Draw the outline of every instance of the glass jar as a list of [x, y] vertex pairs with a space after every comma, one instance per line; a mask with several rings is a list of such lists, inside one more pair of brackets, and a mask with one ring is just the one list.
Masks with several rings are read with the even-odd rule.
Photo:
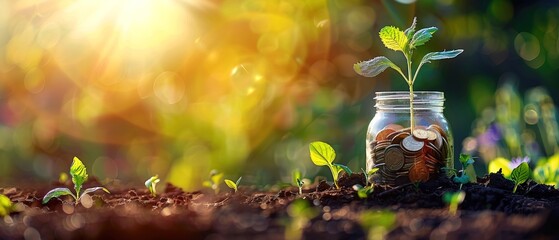
[[454, 162], [453, 153], [454, 147], [452, 134], [448, 123], [443, 114], [444, 104], [444, 93], [432, 91], [414, 91], [413, 109], [414, 127], [410, 127], [410, 93], [403, 91], [391, 91], [389, 92], [377, 92], [375, 97], [376, 103], [376, 112], [368, 127], [366, 139], [366, 155], [367, 159], [366, 166], [368, 172], [373, 168], [378, 168], [378, 171], [371, 175], [369, 181], [379, 184], [391, 186], [397, 186], [413, 182], [424, 182], [443, 172], [441, 168], [446, 167], [453, 168]]

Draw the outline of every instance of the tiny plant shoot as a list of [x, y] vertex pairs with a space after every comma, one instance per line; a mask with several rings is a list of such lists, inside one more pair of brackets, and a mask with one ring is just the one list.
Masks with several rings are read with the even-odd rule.
[[145, 181], [145, 185], [148, 189], [151, 195], [154, 197], [156, 196], [156, 184], [160, 182], [160, 178], [159, 180], [158, 175], [154, 175], [156, 176], [153, 176], [147, 180]]
[[219, 173], [218, 171], [214, 169], [215, 170], [210, 171], [210, 179], [206, 181], [203, 182], [203, 186], [208, 187], [214, 190], [215, 194], [219, 193], [219, 183], [220, 183], [223, 176], [223, 173]]
[[86, 168], [80, 160], [74, 156], [72, 164], [70, 168], [70, 173], [72, 181], [74, 184], [74, 188], [76, 193], [75, 195], [67, 188], [57, 188], [53, 189], [46, 194], [43, 198], [42, 204], [46, 204], [51, 198], [59, 197], [65, 195], [69, 195], [73, 197], [76, 205], [80, 202], [81, 197], [86, 194], [94, 192], [98, 190], [102, 190], [108, 193], [110, 193], [106, 188], [102, 187], [95, 187], [86, 189], [80, 194], [83, 183], [87, 180], [88, 176]]
[[399, 73], [405, 80], [409, 87], [410, 109], [410, 125], [412, 133], [415, 125], [413, 103], [414, 98], [413, 85], [421, 68], [425, 63], [429, 63], [433, 60], [438, 60], [454, 58], [464, 51], [462, 49], [439, 52], [432, 52], [425, 55], [419, 63], [413, 75], [412, 74], [412, 58], [414, 50], [419, 46], [423, 45], [430, 40], [432, 36], [438, 29], [434, 27], [425, 28], [415, 31], [416, 23], [415, 17], [411, 26], [403, 32], [398, 27], [386, 26], [381, 29], [379, 33], [380, 39], [386, 47], [392, 50], [402, 52], [407, 63], [407, 77], [400, 68], [387, 58], [383, 56], [376, 57], [372, 59], [354, 64], [354, 70], [359, 74], [366, 77], [374, 77], [390, 67]]
[[237, 192], [239, 184], [242, 178], [242, 176], [235, 182], [231, 181], [233, 180], [225, 179], [224, 181], [229, 188], [233, 189], [235, 193]]
[[457, 213], [458, 207], [463, 201], [465, 197], [465, 192], [461, 191], [457, 191], [459, 192], [448, 192], [444, 193], [443, 197], [443, 201], [447, 204], [449, 205], [449, 213], [454, 216]]
[[339, 174], [342, 170], [349, 174], [352, 174], [352, 171], [346, 166], [341, 164], [333, 163], [336, 156], [335, 151], [329, 144], [320, 141], [316, 141], [311, 143], [309, 147], [310, 151], [310, 156], [313, 163], [318, 166], [328, 166], [331, 171], [335, 185], [339, 190], [338, 181]]
[[3, 217], [8, 215], [12, 212], [13, 208], [13, 204], [12, 202], [7, 196], [0, 194], [0, 217]]
[[513, 193], [516, 193], [517, 187], [521, 184], [527, 181], [530, 175], [530, 170], [529, 166], [526, 162], [522, 162], [519, 166], [512, 170], [510, 178], [515, 184], [513, 191]]
[[304, 184], [303, 180], [302, 179], [302, 174], [300, 170], [297, 169], [292, 172], [292, 180], [294, 185], [298, 187], [299, 191], [299, 195], [302, 195], [302, 188]]
[[462, 166], [462, 169], [458, 171], [455, 169], [447, 169], [450, 173], [454, 175], [453, 181], [460, 184], [460, 191], [462, 188], [463, 184], [474, 181], [477, 176], [475, 175], [475, 171], [472, 166], [474, 162], [473, 158], [469, 155], [465, 154], [460, 154], [460, 156], [459, 160]]

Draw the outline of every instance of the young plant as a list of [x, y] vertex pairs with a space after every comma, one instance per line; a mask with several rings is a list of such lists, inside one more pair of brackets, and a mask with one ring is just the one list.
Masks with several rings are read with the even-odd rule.
[[346, 166], [341, 164], [333, 163], [336, 156], [335, 151], [329, 144], [320, 141], [316, 141], [311, 143], [309, 147], [310, 151], [310, 156], [313, 163], [318, 166], [328, 166], [332, 174], [335, 186], [339, 189], [338, 182], [339, 172], [344, 171], [349, 174], [352, 174], [352, 171]]
[[367, 199], [370, 194], [374, 191], [374, 189], [373, 185], [368, 185], [364, 187], [363, 186], [359, 184], [356, 184], [352, 187], [356, 192], [357, 190], [357, 194], [360, 199]]
[[[368, 171], [368, 172], [363, 169], [361, 169], [363, 174], [365, 178], [366, 186], [370, 185], [369, 184], [369, 177], [379, 170], [379, 168], [372, 168], [372, 169]], [[373, 182], [370, 182], [371, 186], [373, 185]]]
[[145, 181], [145, 185], [148, 189], [151, 195], [154, 197], [156, 196], [156, 184], [160, 182], [160, 178], [159, 180], [158, 175], [154, 175], [156, 176], [153, 176], [147, 180]]
[[73, 197], [76, 205], [79, 203], [81, 198], [86, 194], [94, 192], [100, 190], [110, 193], [106, 188], [102, 187], [94, 187], [86, 189], [80, 194], [82, 187], [83, 183], [87, 180], [88, 176], [86, 168], [80, 160], [74, 156], [72, 164], [70, 168], [70, 173], [72, 181], [74, 184], [74, 188], [76, 193], [75, 195], [67, 188], [57, 188], [53, 189], [46, 194], [43, 198], [42, 203], [45, 204], [51, 199], [56, 197], [57, 198], [64, 195], [69, 195]]
[[464, 154], [460, 154], [460, 156], [459, 160], [462, 166], [462, 169], [458, 171], [456, 169], [444, 168], [453, 175], [454, 175], [453, 181], [460, 184], [460, 191], [462, 188], [463, 184], [465, 184], [469, 182], [475, 182], [477, 177], [475, 173], [475, 171], [473, 167], [474, 160], [473, 159], [470, 155]]
[[242, 176], [235, 182], [231, 181], [233, 180], [225, 179], [224, 181], [229, 188], [233, 189], [235, 193], [237, 192], [239, 184], [242, 178]]
[[354, 64], [354, 70], [359, 74], [366, 77], [374, 77], [382, 72], [389, 67], [398, 72], [404, 79], [408, 85], [409, 89], [410, 107], [410, 123], [411, 131], [413, 132], [415, 123], [414, 118], [414, 106], [413, 108], [414, 94], [413, 86], [418, 75], [419, 71], [424, 64], [429, 63], [434, 60], [438, 60], [454, 58], [464, 51], [462, 49], [439, 52], [432, 52], [425, 55], [419, 63], [413, 75], [412, 74], [412, 58], [414, 50], [419, 46], [423, 45], [430, 40], [433, 34], [437, 31], [436, 27], [425, 28], [415, 31], [416, 23], [415, 17], [411, 26], [403, 32], [398, 27], [386, 26], [381, 29], [379, 33], [380, 39], [386, 47], [392, 50], [402, 52], [405, 58], [407, 65], [407, 77], [400, 68], [387, 58], [383, 56], [376, 57], [372, 59]]
[[13, 204], [11, 200], [6, 196], [2, 194], [0, 194], [0, 217], [3, 217], [9, 215], [13, 210]]
[[443, 197], [443, 201], [447, 204], [449, 205], [449, 213], [454, 216], [457, 213], [458, 207], [463, 201], [465, 197], [465, 192], [461, 191], [457, 191], [459, 192], [448, 192], [444, 193]]
[[522, 162], [520, 165], [512, 170], [510, 178], [515, 184], [515, 185], [513, 189], [513, 193], [515, 193], [519, 185], [527, 181], [530, 175], [530, 170], [529, 166], [526, 162]]
[[297, 169], [292, 172], [292, 181], [294, 185], [298, 187], [299, 191], [299, 195], [302, 195], [302, 188], [304, 184], [303, 180], [302, 179], [302, 173]]
[[219, 173], [218, 171], [214, 169], [215, 170], [210, 171], [210, 179], [203, 182], [203, 186], [208, 187], [214, 190], [215, 194], [218, 194], [219, 192], [219, 184], [221, 181], [222, 176], [223, 178], [223, 173]]

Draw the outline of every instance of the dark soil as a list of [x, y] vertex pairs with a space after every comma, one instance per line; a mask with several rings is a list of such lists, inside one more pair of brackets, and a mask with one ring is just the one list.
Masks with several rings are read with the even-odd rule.
[[[513, 183], [498, 174], [492, 174], [481, 179], [475, 184], [466, 184], [462, 188], [466, 196], [456, 215], [450, 215], [442, 197], [445, 192], [458, 190], [459, 186], [444, 176], [418, 185], [408, 185], [392, 189], [377, 187], [367, 199], [360, 199], [352, 186], [358, 183], [364, 185], [363, 175], [354, 174], [350, 176], [344, 175], [340, 180], [341, 189], [336, 189], [325, 182], [316, 183], [298, 196], [298, 188], [289, 188], [276, 192], [265, 192], [243, 189], [236, 193], [223, 189], [221, 194], [206, 191], [186, 192], [168, 183], [164, 192], [153, 197], [143, 188], [136, 189], [108, 185], [111, 194], [96, 192], [88, 203], [76, 205], [69, 199], [54, 199], [45, 205], [41, 205], [41, 198], [52, 186], [37, 190], [29, 190], [14, 188], [0, 188], [0, 193], [7, 196], [18, 205], [19, 210], [0, 220], [0, 239], [264, 239], [268, 240], [301, 237], [305, 239], [360, 239], [375, 238], [384, 235], [390, 239], [559, 239], [559, 191], [551, 187], [530, 182], [521, 185], [515, 194], [512, 193]], [[297, 217], [289, 209], [290, 204], [298, 199], [308, 202], [310, 208], [315, 210], [308, 221], [304, 219], [295, 235], [286, 235], [286, 230], [297, 224]], [[360, 221], [362, 214], [381, 211], [395, 212], [396, 221], [382, 232], [381, 224]], [[93, 180], [86, 184], [90, 186], [100, 185]]]

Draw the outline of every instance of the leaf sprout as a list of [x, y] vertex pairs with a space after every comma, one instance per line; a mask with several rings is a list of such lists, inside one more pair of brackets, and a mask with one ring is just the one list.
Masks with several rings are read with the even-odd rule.
[[242, 176], [235, 182], [231, 181], [233, 180], [225, 179], [224, 181], [229, 188], [233, 189], [235, 193], [237, 192], [239, 184], [242, 178]]
[[208, 187], [214, 190], [215, 194], [218, 194], [219, 192], [219, 183], [220, 183], [223, 176], [223, 173], [219, 173], [218, 171], [214, 169], [215, 170], [210, 171], [210, 179], [203, 182], [203, 186]]
[[43, 198], [42, 203], [45, 204], [51, 199], [56, 197], [57, 198], [61, 196], [68, 195], [73, 196], [76, 206], [80, 201], [80, 200], [84, 195], [100, 190], [110, 193], [106, 188], [102, 187], [94, 187], [85, 189], [80, 195], [83, 183], [88, 179], [88, 176], [86, 168], [80, 160], [74, 156], [72, 164], [70, 168], [70, 173], [76, 194], [75, 195], [67, 188], [57, 188], [53, 189], [46, 194]]
[[514, 188], [513, 189], [513, 193], [516, 193], [517, 187], [521, 184], [527, 181], [530, 175], [530, 169], [528, 163], [524, 162], [523, 161], [520, 165], [512, 170], [510, 178], [515, 184]]
[[297, 169], [292, 172], [292, 180], [294, 185], [298, 187], [299, 193], [299, 195], [302, 195], [302, 187], [304, 186], [304, 182], [302, 179], [302, 174], [300, 170]]
[[438, 29], [434, 27], [425, 28], [415, 31], [416, 23], [416, 18], [414, 18], [411, 26], [404, 31], [392, 26], [387, 26], [382, 28], [379, 33], [380, 39], [386, 47], [392, 50], [402, 52], [407, 62], [407, 77], [400, 68], [387, 58], [383, 56], [376, 57], [372, 59], [354, 64], [354, 70], [359, 74], [366, 77], [374, 77], [382, 72], [389, 67], [398, 72], [404, 79], [409, 86], [410, 110], [410, 126], [413, 133], [415, 123], [414, 120], [414, 109], [413, 105], [414, 97], [413, 85], [418, 75], [419, 71], [424, 64], [429, 63], [434, 60], [438, 60], [454, 58], [464, 51], [461, 49], [448, 51], [427, 53], [422, 59], [417, 67], [415, 72], [412, 77], [412, 58], [414, 50], [419, 46], [423, 45], [430, 40], [432, 36]]
[[318, 166], [328, 166], [331, 171], [336, 188], [339, 189], [338, 180], [339, 174], [342, 170], [349, 174], [352, 174], [352, 171], [346, 166], [341, 164], [333, 163], [336, 156], [335, 150], [328, 144], [320, 141], [316, 141], [311, 143], [309, 147], [310, 151], [310, 156], [313, 163]]
[[449, 168], [445, 168], [450, 174], [454, 175], [453, 181], [460, 184], [459, 190], [460, 189], [461, 191], [463, 184], [464, 184], [475, 181], [477, 177], [475, 173], [475, 171], [473, 167], [474, 160], [473, 159], [470, 155], [466, 154], [460, 154], [459, 160], [462, 166], [462, 169], [458, 171], [455, 169]]
[[148, 189], [151, 195], [154, 197], [156, 196], [156, 184], [160, 182], [160, 178], [159, 180], [158, 175], [154, 175], [156, 176], [153, 176], [147, 180], [145, 181], [145, 185]]
[[454, 216], [457, 213], [458, 207], [464, 200], [465, 198], [465, 192], [463, 191], [460, 191], [456, 192], [445, 192], [443, 196], [443, 201], [447, 204], [449, 205], [449, 213]]

